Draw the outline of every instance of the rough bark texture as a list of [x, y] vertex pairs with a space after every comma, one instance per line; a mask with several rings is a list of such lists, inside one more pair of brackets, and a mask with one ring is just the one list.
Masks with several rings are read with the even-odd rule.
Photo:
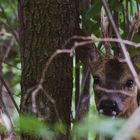
[[[75, 31], [78, 29], [78, 23], [76, 1], [72, 0], [65, 0], [67, 1], [59, 0], [19, 0], [19, 25], [20, 45], [21, 49], [22, 71], [22, 78], [21, 82], [22, 92], [21, 107], [21, 111], [26, 112], [32, 112], [32, 100], [31, 95], [25, 105], [23, 104], [25, 95], [27, 94], [27, 91], [36, 85], [40, 79], [43, 70], [47, 61], [53, 53], [57, 49], [62, 47], [65, 41], [76, 33]], [[51, 64], [47, 73], [46, 74], [45, 81], [43, 85], [47, 93], [55, 100], [56, 104], [56, 108], [58, 112], [60, 118], [69, 128], [70, 126], [71, 103], [72, 91], [72, 59], [68, 55], [64, 54], [65, 55], [57, 56], [56, 59]], [[44, 96], [42, 92], [37, 94], [37, 101], [38, 109], [37, 116], [42, 117], [46, 119], [51, 123], [58, 121], [58, 116], [51, 102]], [[69, 135], [65, 135], [58, 138], [62, 140], [64, 139], [67, 140]]]

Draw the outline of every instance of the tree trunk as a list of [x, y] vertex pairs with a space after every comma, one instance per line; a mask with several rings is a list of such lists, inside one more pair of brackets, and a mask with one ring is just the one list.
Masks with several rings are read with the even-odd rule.
[[[49, 68], [46, 73], [43, 85], [43, 89], [45, 90], [45, 93], [40, 90], [36, 94], [34, 91], [35, 87], [39, 82], [46, 63], [50, 57], [56, 50], [61, 48], [66, 40], [75, 34], [79, 26], [78, 19], [78, 9], [76, 1], [70, 0], [65, 1], [61, 0], [28, 0], [19, 0], [19, 31], [21, 52], [22, 70], [22, 75], [21, 86], [22, 90], [21, 107], [21, 112], [31, 113], [48, 121], [52, 124], [56, 122], [60, 119], [64, 123], [65, 123], [68, 129], [66, 134], [57, 138], [63, 140], [67, 140], [69, 136], [70, 121], [71, 109], [72, 87], [72, 58], [70, 58], [68, 54], [58, 55], [49, 66]], [[55, 102], [54, 104], [50, 98], [48, 98], [47, 98], [49, 94]], [[28, 139], [26, 137], [22, 139]], [[47, 96], [44, 95], [47, 94]]]

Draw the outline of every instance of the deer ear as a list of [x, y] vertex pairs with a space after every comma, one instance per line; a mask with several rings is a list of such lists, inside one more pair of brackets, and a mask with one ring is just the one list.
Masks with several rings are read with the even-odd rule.
[[77, 48], [76, 49], [76, 54], [77, 56], [82, 62], [83, 63], [88, 66], [89, 66], [94, 63], [101, 57], [100, 53], [94, 44], [86, 44], [88, 45], [81, 46]]

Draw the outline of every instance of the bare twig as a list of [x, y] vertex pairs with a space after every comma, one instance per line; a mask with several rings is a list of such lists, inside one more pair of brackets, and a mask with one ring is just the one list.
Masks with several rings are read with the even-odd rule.
[[1, 61], [5, 61], [8, 56], [12, 46], [14, 42], [14, 38], [12, 38], [10, 42], [9, 47], [8, 45], [5, 53], [3, 57], [3, 60]]
[[124, 44], [129, 45], [135, 48], [140, 48], [140, 43], [136, 43], [128, 40], [124, 40], [116, 38], [97, 38], [97, 41], [95, 42], [106, 42], [104, 41], [115, 42], [119, 43], [122, 42]]
[[119, 33], [117, 29], [113, 19], [109, 8], [107, 4], [106, 0], [102, 0], [102, 2], [107, 14], [112, 26], [117, 37], [120, 41], [120, 46], [125, 59], [127, 64], [128, 64], [128, 66], [134, 78], [139, 89], [140, 89], [140, 83], [138, 75], [132, 63], [128, 52], [124, 44], [122, 39], [121, 38]]
[[13, 95], [10, 90], [2, 76], [0, 74], [0, 79], [5, 88], [6, 88], [7, 92], [11, 99], [14, 105], [18, 112], [19, 114], [20, 111], [17, 105], [17, 104], [14, 99], [12, 95]]
[[128, 32], [127, 40], [132, 40], [134, 35], [134, 34], [139, 27], [140, 25], [140, 10], [139, 12], [135, 14], [135, 16], [132, 21], [129, 33]]
[[55, 100], [45, 91], [43, 87], [42, 86], [42, 90], [47, 98], [52, 104], [57, 117], [59, 122], [61, 122], [60, 116], [56, 106]]
[[30, 88], [26, 93], [24, 97], [24, 102], [23, 104], [24, 106], [29, 98], [30, 93], [33, 93], [31, 94], [32, 96], [32, 104], [33, 102], [32, 106], [32, 110], [35, 114], [37, 112], [36, 99], [36, 97], [40, 90], [42, 90], [47, 97], [49, 101], [53, 104], [54, 108], [55, 111], [59, 121], [61, 119], [58, 117], [59, 115], [57, 110], [56, 107], [54, 100], [50, 97], [52, 96], [49, 96], [42, 86], [43, 83], [45, 78], [45, 75], [49, 67], [49, 66], [53, 60], [56, 56], [63, 53], [67, 53], [71, 55], [74, 53], [72, 51], [74, 50], [69, 49], [71, 50], [64, 49], [62, 50], [58, 50], [52, 54], [50, 58], [47, 62], [43, 71], [42, 74], [41, 78], [38, 84], [37, 85], [37, 86]]
[[[108, 18], [105, 14], [105, 11], [103, 7], [102, 6], [101, 20], [101, 30], [104, 38], [108, 38], [109, 36], [109, 22]], [[106, 51], [106, 56], [109, 57], [112, 55], [111, 50], [111, 46], [110, 42], [104, 42], [104, 44]]]
[[[105, 41], [118, 42], [120, 43], [121, 41], [126, 44], [133, 45], [135, 44], [135, 46], [138, 45], [130, 41], [126, 40], [117, 39], [109, 38], [102, 39], [100, 38], [96, 38], [95, 36], [89, 37], [91, 36], [86, 37], [80, 36], [74, 36], [69, 40], [68, 41], [68, 42], [72, 40], [73, 39], [81, 39], [84, 41], [82, 42], [75, 42], [71, 49], [61, 49], [60, 51], [60, 49], [53, 53], [50, 58], [47, 62], [43, 71], [42, 74], [41, 78], [38, 85], [39, 85], [43, 84], [45, 77], [45, 75], [47, 71], [49, 66], [53, 60], [57, 55], [67, 53], [65, 54], [70, 54], [70, 56], [72, 56], [74, 52], [74, 51], [77, 47], [86, 46], [86, 45], [101, 41]], [[135, 76], [134, 77], [135, 79]]]
[[26, 93], [25, 94], [22, 102], [23, 106], [25, 106], [29, 98], [30, 93], [34, 91], [35, 89], [36, 91], [37, 86], [35, 86], [30, 88], [26, 91]]
[[86, 44], [86, 45], [98, 42], [113, 42], [120, 43], [121, 42], [127, 45], [131, 46], [135, 48], [140, 48], [140, 43], [137, 43], [127, 40], [115, 38], [99, 38], [94, 35], [90, 36], [85, 36], [87, 37], [83, 36], [74, 36], [69, 40], [68, 41], [76, 40], [77, 38], [77, 40], [80, 39], [85, 42], [84, 43], [83, 45]]
[[102, 91], [108, 93], [112, 94], [111, 93], [123, 94], [127, 96], [131, 96], [129, 97], [133, 96], [136, 96], [136, 94], [132, 94], [132, 93], [127, 91], [127, 92], [123, 90], [119, 90], [109, 89], [99, 86], [95, 87], [96, 89], [97, 90]]
[[[26, 92], [25, 96], [26, 100], [25, 98], [25, 104], [26, 102], [27, 101], [29, 97], [29, 93], [33, 93], [37, 94], [40, 89], [40, 85], [41, 87], [44, 82], [45, 76], [48, 70], [49, 66], [57, 55], [62, 54], [70, 54], [68, 55], [73, 56], [74, 52], [77, 47], [85, 46], [85, 48], [88, 44], [92, 44], [96, 42], [114, 42], [123, 43], [129, 45], [135, 46], [136, 48], [140, 47], [140, 44], [135, 43], [127, 40], [123, 40], [119, 38], [120, 39], [116, 38], [98, 38], [95, 36], [86, 36], [88, 37], [80, 36], [74, 36], [68, 40], [65, 45], [69, 44], [71, 41], [75, 41], [74, 45], [70, 48], [72, 49], [63, 49], [55, 50], [57, 51], [53, 53], [50, 58], [47, 62], [43, 71], [39, 82], [36, 86], [31, 88]], [[128, 63], [129, 60], [127, 59], [124, 60]], [[106, 91], [108, 89], [99, 89], [102, 90]], [[123, 95], [124, 94], [129, 95], [125, 92], [125, 94], [123, 91]], [[120, 93], [122, 93], [122, 91], [119, 90]], [[36, 103], [35, 101], [34, 99], [34, 103]], [[135, 79], [135, 74], [134, 77]], [[52, 100], [51, 102], [53, 103]], [[129, 57], [128, 55], [127, 57]], [[108, 90], [107, 92], [109, 92]], [[111, 90], [110, 92], [112, 92]], [[117, 90], [116, 92], [118, 92]], [[81, 41], [78, 41], [79, 40]], [[114, 90], [113, 91], [114, 93]], [[48, 99], [48, 96], [47, 97]], [[49, 99], [50, 101], [50, 98]]]
[[37, 98], [36, 100], [37, 95], [42, 88], [42, 86], [40, 85], [38, 85], [38, 88], [37, 88], [33, 91], [31, 95], [32, 95], [32, 112], [36, 114], [37, 114], [37, 100], [36, 102]]
[[45, 75], [47, 71], [49, 66], [55, 57], [60, 54], [64, 54], [65, 53], [70, 54], [71, 57], [73, 55], [73, 51], [75, 50], [69, 49], [70, 50], [66, 49], [59, 50], [61, 49], [57, 50], [55, 50], [57, 51], [53, 53], [50, 58], [47, 62], [43, 71], [42, 74], [39, 84], [40, 86], [44, 81]]
[[79, 115], [81, 107], [81, 103], [83, 99], [82, 96], [83, 98], [84, 91], [83, 93], [86, 83], [87, 79], [90, 73], [90, 69], [88, 69], [84, 78], [83, 85], [80, 97], [79, 97], [76, 111], [76, 118], [79, 118]]
[[[125, 43], [130, 45], [134, 45], [134, 43], [130, 41], [126, 40], [116, 39], [109, 38], [105, 38], [101, 39], [102, 38], [97, 38], [94, 36], [90, 37], [92, 36], [85, 37], [81, 36], [74, 36], [68, 40], [67, 43], [68, 43], [73, 40], [77, 40], [78, 39], [83, 41], [81, 42], [75, 42], [73, 46], [72, 45], [71, 49], [60, 49], [53, 53], [50, 58], [47, 62], [44, 69], [42, 73], [42, 75], [38, 84], [30, 90], [30, 89], [27, 91], [31, 91], [26, 93], [26, 98], [27, 100], [29, 96], [29, 92], [30, 94], [31, 92], [34, 93], [34, 91], [39, 91], [40, 87], [39, 89], [40, 85], [42, 85], [44, 82], [45, 76], [48, 70], [49, 66], [55, 57], [60, 54], [69, 54], [71, 56], [73, 55], [76, 48], [78, 47], [85, 46], [85, 47], [89, 44], [90, 44], [101, 41], [107, 41], [118, 42], [120, 43], [121, 41]], [[121, 90], [120, 92], [122, 92]], [[125, 92], [124, 94], [126, 94]]]

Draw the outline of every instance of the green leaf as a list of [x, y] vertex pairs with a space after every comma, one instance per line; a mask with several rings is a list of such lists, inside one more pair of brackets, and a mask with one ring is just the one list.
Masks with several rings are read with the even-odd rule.
[[52, 130], [48, 129], [50, 128], [46, 126], [46, 124], [36, 118], [32, 116], [24, 116], [22, 114], [17, 122], [17, 127], [19, 124], [19, 127], [22, 134], [23, 132], [33, 136], [37, 136], [45, 138], [52, 139], [55, 137], [54, 132], [53, 134]]
[[91, 117], [86, 117], [84, 120], [79, 123], [76, 124], [74, 128], [74, 136], [76, 136], [78, 138], [88, 135], [88, 134], [99, 133], [109, 136], [112, 136], [116, 134], [120, 129], [124, 123], [124, 120], [120, 119], [112, 119], [103, 117], [99, 117], [94, 114], [95, 115], [89, 116]]
[[95, 19], [96, 17], [100, 16], [101, 10], [101, 5], [102, 7], [101, 1], [98, 1], [92, 6], [91, 7], [88, 11], [87, 9], [86, 16], [86, 18], [91, 18]]

